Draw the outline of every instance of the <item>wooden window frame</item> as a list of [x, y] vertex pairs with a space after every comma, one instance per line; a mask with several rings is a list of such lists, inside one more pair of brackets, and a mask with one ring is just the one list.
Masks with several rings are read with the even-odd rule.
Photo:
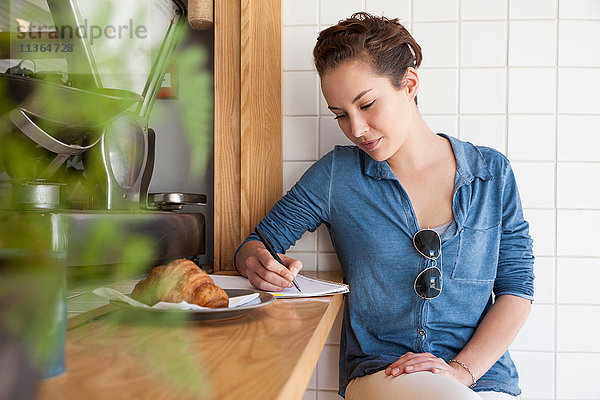
[[214, 190], [214, 271], [234, 270], [233, 255], [236, 248], [282, 195], [282, 135], [281, 78], [281, 0], [225, 0], [215, 2], [214, 14], [215, 44], [215, 70]]

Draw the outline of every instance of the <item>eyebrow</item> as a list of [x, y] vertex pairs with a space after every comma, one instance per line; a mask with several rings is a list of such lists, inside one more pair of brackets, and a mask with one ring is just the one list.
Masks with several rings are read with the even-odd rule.
[[[365, 90], [360, 93], [356, 96], [352, 102], [353, 104], [356, 102], [363, 96], [370, 91], [374, 89], [372, 87], [371, 89]], [[341, 108], [330, 106], [328, 106], [328, 109], [333, 110], [341, 110]]]

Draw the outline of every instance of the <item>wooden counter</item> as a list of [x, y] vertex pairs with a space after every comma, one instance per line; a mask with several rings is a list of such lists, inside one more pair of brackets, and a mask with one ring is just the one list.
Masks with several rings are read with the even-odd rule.
[[[162, 327], [111, 323], [108, 318], [101, 318], [69, 330], [67, 334], [66, 353], [67, 373], [40, 385], [39, 399], [236, 399], [280, 399], [285, 400], [302, 399], [303, 395], [343, 300], [342, 295], [307, 299], [279, 299], [267, 306], [254, 310], [243, 316], [228, 320], [207, 322], [189, 321], [183, 325]], [[184, 376], [192, 374], [193, 390], [179, 385], [171, 378]], [[169, 350], [160, 352], [169, 343]], [[158, 362], [154, 359], [154, 355], [161, 356]]]

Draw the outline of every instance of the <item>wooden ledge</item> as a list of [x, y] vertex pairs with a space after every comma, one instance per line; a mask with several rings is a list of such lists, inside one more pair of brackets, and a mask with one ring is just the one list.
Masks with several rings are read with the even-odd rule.
[[[98, 399], [152, 398], [157, 399], [279, 399], [283, 400], [302, 399], [303, 395], [343, 300], [342, 295], [308, 299], [279, 299], [267, 306], [230, 320], [206, 322], [190, 322], [178, 327], [142, 327], [134, 325], [112, 325], [105, 317], [77, 327], [68, 331], [66, 349], [67, 374], [40, 384], [39, 399], [87, 398]], [[198, 379], [204, 382], [203, 390], [193, 393], [162, 378], [164, 370], [149, 365], [147, 353], [160, 343], [173, 341], [189, 342], [184, 354], [190, 357], [176, 367], [198, 369]]]

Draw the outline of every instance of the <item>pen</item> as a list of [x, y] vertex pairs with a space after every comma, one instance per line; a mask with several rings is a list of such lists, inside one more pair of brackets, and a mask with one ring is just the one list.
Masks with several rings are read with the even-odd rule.
[[[281, 264], [285, 266], [283, 262], [279, 257], [275, 251], [269, 239], [256, 227], [255, 232], [258, 236], [260, 240], [269, 252], [274, 259]], [[298, 291], [301, 292], [300, 288], [299, 287], [293, 278], [292, 282]]]

